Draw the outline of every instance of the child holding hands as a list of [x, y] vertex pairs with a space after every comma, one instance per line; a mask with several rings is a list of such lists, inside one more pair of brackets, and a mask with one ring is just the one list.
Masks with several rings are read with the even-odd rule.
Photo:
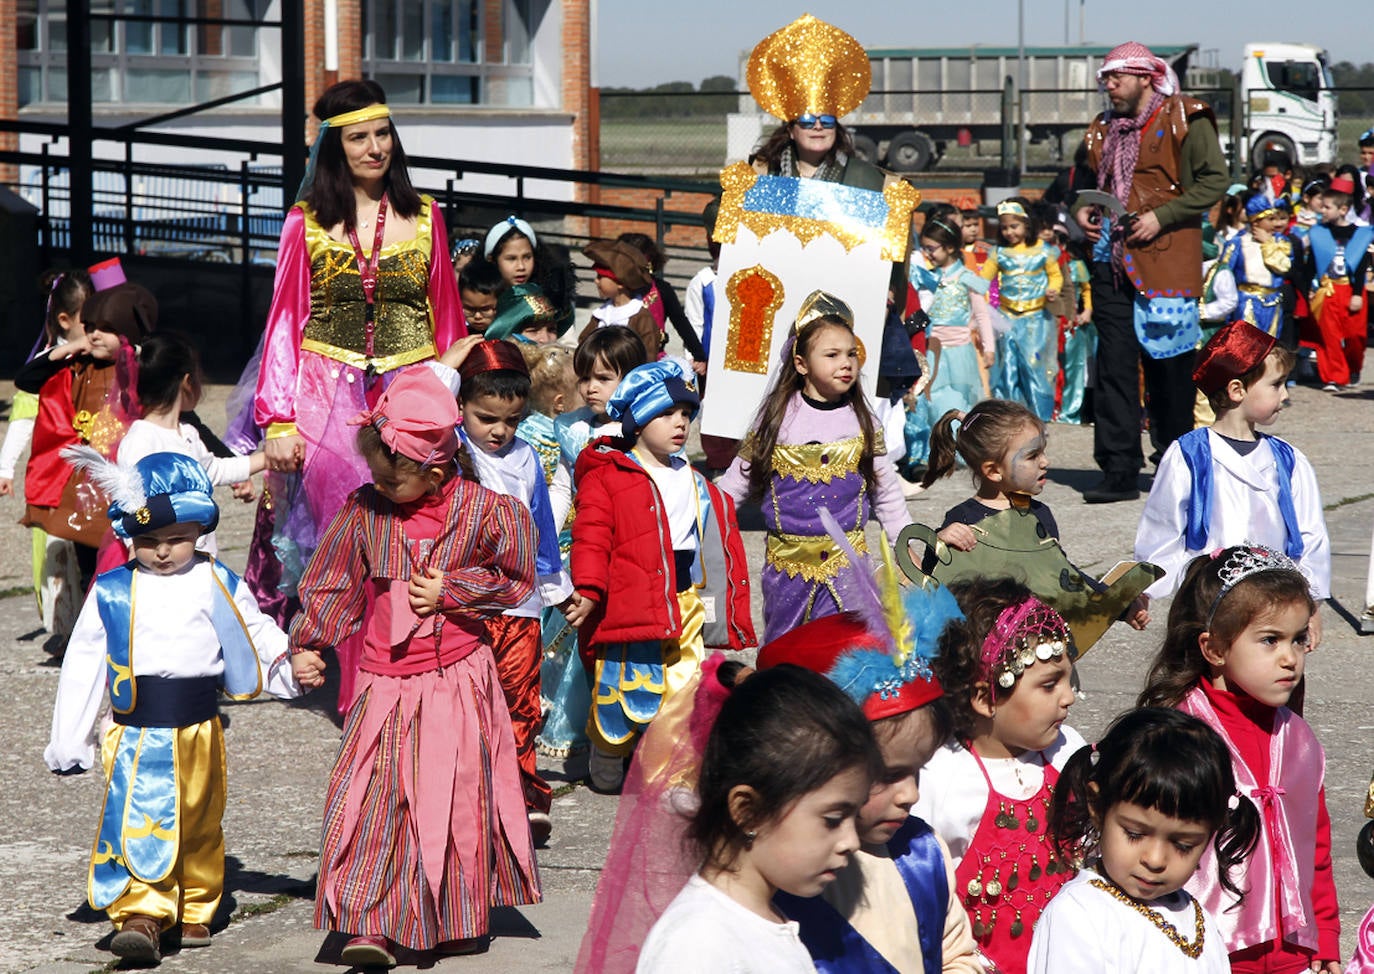
[[515, 500], [476, 485], [458, 439], [459, 410], [451, 394], [429, 369], [413, 367], [397, 376], [373, 409], [356, 417], [358, 445], [374, 481], [354, 491], [329, 526], [301, 582], [302, 612], [291, 628], [292, 667], [305, 687], [323, 684], [323, 651], [363, 628], [364, 640], [358, 680], [327, 794], [316, 903], [316, 926], [350, 935], [341, 955], [349, 965], [393, 965], [395, 943], [416, 951], [471, 952], [485, 946], [491, 906], [537, 903], [541, 896], [511, 725], [484, 620], [523, 603], [534, 591], [536, 538], [531, 515]]
[[218, 693], [245, 700], [263, 691], [289, 698], [301, 693], [286, 662], [286, 636], [259, 610], [252, 594], [227, 567], [196, 550], [196, 539], [215, 528], [219, 518], [209, 479], [196, 460], [178, 453], [154, 453], [129, 466], [116, 467], [90, 448], [74, 448], [65, 457], [90, 475], [113, 499], [109, 512], [115, 535], [132, 543], [132, 561], [99, 575], [74, 628], [63, 663], [46, 762], [58, 774], [90, 770], [96, 760], [95, 721], [107, 688], [114, 722], [99, 744], [107, 781], [100, 824], [89, 869], [88, 898], [94, 908], [105, 911], [118, 930], [109, 946], [115, 956], [144, 964], [159, 962], [161, 934], [179, 925], [182, 947], [209, 947], [210, 925], [221, 900], [224, 878], [224, 840], [221, 821], [225, 806], [224, 736], [218, 712]]

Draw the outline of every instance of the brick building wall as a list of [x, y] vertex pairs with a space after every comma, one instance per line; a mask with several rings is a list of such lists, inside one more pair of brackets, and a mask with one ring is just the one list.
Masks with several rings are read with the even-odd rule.
[[[17, 119], [18, 106], [17, 0], [0, 0], [0, 118]], [[11, 164], [0, 164], [0, 183], [12, 184], [18, 181], [18, 167]], [[16, 151], [19, 145], [18, 133], [0, 133], [0, 149], [7, 151]]]

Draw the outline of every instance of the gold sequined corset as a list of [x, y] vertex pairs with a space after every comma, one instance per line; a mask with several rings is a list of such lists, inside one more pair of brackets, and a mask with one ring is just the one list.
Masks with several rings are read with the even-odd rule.
[[353, 247], [330, 238], [306, 210], [306, 237], [311, 260], [311, 314], [304, 330], [302, 348], [363, 369], [369, 364], [384, 372], [435, 356], [435, 350], [428, 298], [430, 235], [430, 211], [427, 204], [422, 210], [415, 239], [385, 246], [379, 259], [373, 344], [369, 361], [366, 334], [366, 300]]

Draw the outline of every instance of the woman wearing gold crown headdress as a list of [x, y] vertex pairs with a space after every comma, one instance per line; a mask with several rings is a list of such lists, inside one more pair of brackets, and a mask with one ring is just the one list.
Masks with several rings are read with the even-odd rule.
[[869, 91], [871, 76], [867, 54], [851, 35], [808, 14], [762, 40], [753, 50], [746, 69], [749, 88], [761, 108], [783, 122], [749, 161], [761, 174], [818, 179], [881, 192], [886, 179], [882, 171], [855, 155], [852, 140], [839, 119], [857, 108]]
[[[349, 80], [326, 89], [312, 110], [321, 123], [298, 199], [285, 218], [252, 409], [252, 424], [265, 434], [271, 501], [265, 495], [247, 574], [266, 610], [284, 620], [289, 614], [282, 592], [291, 594], [324, 529], [351, 491], [371, 479], [346, 421], [373, 404], [403, 367], [435, 357], [466, 331], [450, 264], [445, 219], [435, 200], [414, 190], [383, 89], [372, 80]], [[345, 648], [340, 707], [351, 693], [352, 670]], [[299, 483], [282, 479], [297, 474]]]

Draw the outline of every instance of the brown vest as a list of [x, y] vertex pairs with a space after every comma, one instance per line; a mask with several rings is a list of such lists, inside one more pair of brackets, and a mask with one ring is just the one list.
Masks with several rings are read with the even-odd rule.
[[[1214, 114], [1205, 103], [1181, 95], [1167, 97], [1141, 132], [1141, 146], [1133, 177], [1127, 208], [1132, 213], [1148, 211], [1181, 196], [1184, 190], [1181, 167], [1181, 148], [1191, 121], [1203, 116], [1215, 126]], [[1202, 294], [1201, 216], [1196, 216], [1162, 228], [1161, 234], [1148, 244], [1126, 246], [1124, 257], [1126, 274], [1140, 293], [1148, 297], [1196, 297]], [[1090, 167], [1099, 169], [1107, 126], [1104, 115], [1099, 115], [1092, 123], [1086, 136]]]

